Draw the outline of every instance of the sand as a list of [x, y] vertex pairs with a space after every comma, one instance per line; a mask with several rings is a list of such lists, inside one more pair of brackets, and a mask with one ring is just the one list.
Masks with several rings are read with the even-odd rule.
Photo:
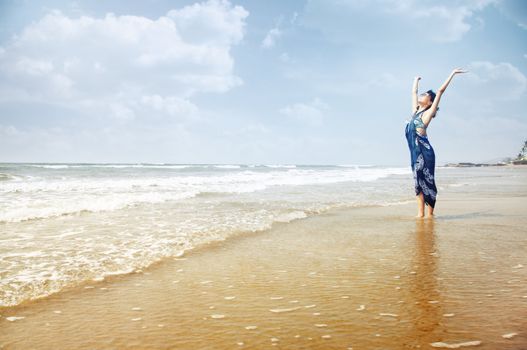
[[454, 189], [442, 193], [438, 199], [435, 218], [416, 219], [415, 203], [392, 206], [340, 209], [288, 223], [278, 223], [268, 231], [240, 234], [226, 240], [197, 248], [178, 258], [164, 260], [142, 271], [84, 284], [39, 300], [0, 310], [0, 349], [258, 349], [267, 348], [290, 349], [428, 349], [440, 348], [527, 349], [527, 220], [525, 216], [526, 198], [523, 194], [501, 196], [495, 193], [458, 195]]

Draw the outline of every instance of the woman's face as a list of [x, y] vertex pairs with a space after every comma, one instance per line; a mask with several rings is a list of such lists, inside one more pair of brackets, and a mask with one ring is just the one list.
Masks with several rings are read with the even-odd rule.
[[425, 92], [418, 96], [418, 102], [421, 106], [426, 107], [430, 105], [431, 105], [431, 99], [429, 94]]

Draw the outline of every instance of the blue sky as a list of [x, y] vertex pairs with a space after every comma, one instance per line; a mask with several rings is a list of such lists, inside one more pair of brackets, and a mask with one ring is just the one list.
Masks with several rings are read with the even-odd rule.
[[404, 124], [411, 114], [411, 85], [416, 74], [422, 77], [419, 91], [437, 90], [455, 67], [467, 68], [470, 72], [455, 76], [440, 102], [440, 110], [427, 131], [436, 153], [436, 164], [461, 161], [486, 161], [516, 155], [527, 137], [527, 2], [518, 0], [475, 0], [465, 1], [385, 0], [199, 1], [0, 1], [0, 162], [103, 162], [369, 164], [409, 166], [409, 155], [404, 135]]

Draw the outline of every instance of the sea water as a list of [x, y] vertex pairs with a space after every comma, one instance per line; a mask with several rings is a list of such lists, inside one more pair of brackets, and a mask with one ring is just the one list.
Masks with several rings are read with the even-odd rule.
[[[294, 165], [230, 164], [54, 164], [4, 163], [0, 165], [0, 306], [14, 306], [26, 300], [42, 297], [88, 280], [102, 280], [105, 276], [136, 271], [164, 258], [181, 256], [185, 251], [206, 243], [225, 239], [234, 234], [247, 234], [268, 229], [276, 222], [286, 222], [325, 212], [333, 208], [361, 206], [388, 206], [414, 201], [412, 172], [409, 166], [338, 165], [322, 166]], [[437, 167], [439, 198], [442, 186], [469, 186], [473, 179], [458, 169]]]

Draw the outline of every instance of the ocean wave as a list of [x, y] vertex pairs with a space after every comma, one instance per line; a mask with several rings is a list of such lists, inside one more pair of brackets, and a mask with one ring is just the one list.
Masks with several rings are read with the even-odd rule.
[[[175, 190], [190, 186], [205, 186], [202, 190], [237, 192], [240, 187], [245, 185], [249, 187], [254, 186], [255, 190], [275, 185], [301, 185], [331, 183], [351, 181], [374, 181], [381, 178], [393, 175], [402, 175], [411, 174], [411, 170], [404, 168], [383, 168], [332, 170], [290, 169], [286, 171], [273, 171], [261, 172], [246, 170], [233, 173], [197, 176], [193, 175], [169, 176], [165, 177], [161, 176], [119, 177], [108, 178], [104, 177], [97, 177], [85, 178], [79, 177], [52, 179], [41, 178], [34, 181], [29, 181], [13, 183], [5, 183], [0, 185], [0, 193], [56, 192], [60, 193], [72, 191], [79, 193], [86, 191], [106, 191], [160, 188], [164, 190]], [[248, 191], [245, 187], [242, 192]]]
[[175, 201], [194, 197], [200, 192], [192, 191], [178, 193], [164, 192], [128, 193], [116, 193], [105, 196], [89, 195], [49, 200], [45, 202], [27, 200], [21, 201], [16, 205], [4, 205], [4, 209], [0, 214], [0, 223], [9, 223], [37, 220], [56, 217], [60, 216], [87, 213], [94, 213], [121, 209], [140, 204], [152, 204], [165, 202], [170, 200]]
[[288, 169], [284, 171], [271, 171], [261, 172], [249, 170], [210, 175], [139, 177], [99, 178], [95, 177], [83, 178], [37, 179], [33, 181], [0, 182], [0, 208], [0, 222], [12, 222], [51, 217], [82, 212], [96, 212], [120, 209], [142, 203], [157, 203], [191, 198], [203, 193], [215, 193], [238, 194], [256, 192], [279, 186], [296, 186], [329, 184], [349, 181], [356, 182], [372, 181], [392, 175], [410, 174], [407, 168], [383, 168], [351, 169], [338, 170]]
[[339, 164], [338, 167], [350, 168], [354, 168], [369, 167], [374, 167], [374, 165], [368, 165], [352, 164]]
[[213, 165], [214, 168], [223, 169], [238, 169], [242, 167], [239, 165]]
[[63, 164], [28, 164], [28, 166], [40, 168], [51, 169], [66, 169], [70, 167], [69, 165]]
[[[245, 232], [260, 232], [271, 228], [274, 222], [286, 223], [307, 216], [302, 210], [275, 212], [264, 210], [257, 210], [241, 215], [235, 212], [226, 215], [220, 212], [204, 222], [204, 218], [196, 218], [179, 222], [175, 221], [171, 224], [152, 225], [147, 233], [143, 232], [144, 228], [130, 227], [124, 232], [117, 232], [112, 236], [97, 236], [93, 237], [82, 235], [84, 229], [69, 235], [69, 242], [75, 242], [76, 237], [82, 238], [83, 242], [81, 247], [58, 245], [55, 237], [35, 247], [36, 251], [15, 253], [13, 248], [10, 253], [0, 255], [2, 259], [10, 261], [12, 269], [19, 269], [18, 273], [4, 276], [0, 282], [0, 307], [7, 307], [17, 305], [27, 300], [32, 300], [48, 296], [69, 287], [92, 281], [102, 281], [108, 276], [132, 273], [147, 267], [154, 263], [166, 258], [178, 257], [186, 252], [204, 244], [225, 239], [233, 235]], [[169, 234], [167, 227], [178, 227]], [[42, 264], [43, 259], [47, 262]]]
[[17, 178], [18, 177], [7, 173], [0, 173], [0, 181], [7, 181], [12, 180]]
[[[204, 208], [180, 217], [174, 214], [174, 210], [167, 208], [163, 213], [138, 209], [137, 216], [132, 212], [124, 216], [110, 216], [102, 220], [95, 218], [78, 221], [57, 223], [56, 229], [49, 227], [44, 231], [16, 233], [14, 239], [6, 239], [4, 245], [12, 244], [0, 257], [10, 265], [0, 281], [0, 307], [11, 307], [27, 301], [46, 297], [70, 287], [86, 284], [87, 287], [110, 276], [139, 272], [160, 260], [178, 257], [195, 248], [211, 242], [224, 240], [239, 234], [260, 232], [270, 229], [277, 223], [288, 223], [323, 213], [336, 208], [365, 206], [357, 203], [342, 203], [324, 204], [320, 203], [317, 207], [299, 208], [266, 209], [259, 205], [248, 211], [230, 210], [216, 210], [209, 212]], [[107, 227], [111, 221], [111, 230]]]
[[263, 166], [270, 168], [297, 168], [297, 166], [295, 165], [289, 165], [273, 164], [264, 164]]
[[148, 169], [176, 169], [199, 168], [207, 168], [209, 165], [185, 164], [143, 164], [138, 164], [23, 164], [23, 166], [28, 165], [26, 166], [48, 169], [68, 169], [91, 168], [111, 168], [118, 169], [135, 168], [139, 169], [143, 168]]

